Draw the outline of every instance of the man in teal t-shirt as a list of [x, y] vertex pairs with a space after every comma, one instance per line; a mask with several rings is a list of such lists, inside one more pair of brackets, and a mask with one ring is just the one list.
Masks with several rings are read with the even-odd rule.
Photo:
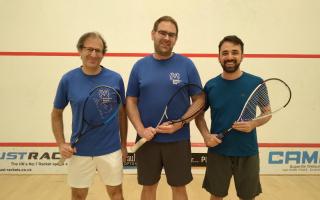
[[[208, 148], [208, 155], [206, 173], [203, 183], [203, 187], [211, 194], [211, 200], [220, 200], [228, 194], [229, 185], [232, 176], [234, 177], [237, 193], [240, 199], [253, 199], [262, 192], [259, 177], [259, 162], [258, 145], [256, 133], [256, 127], [260, 126], [267, 122], [269, 119], [236, 122], [246, 101], [255, 87], [263, 81], [260, 77], [255, 76], [240, 70], [240, 65], [243, 58], [243, 42], [236, 36], [227, 36], [219, 43], [219, 61], [223, 69], [221, 74], [207, 82], [204, 89], [207, 97], [207, 108], [210, 107], [211, 121], [211, 125], [210, 132], [204, 119], [204, 114], [199, 115], [196, 119], [197, 126], [201, 133]], [[232, 129], [223, 139], [219, 139], [216, 135], [230, 128], [232, 125]]]

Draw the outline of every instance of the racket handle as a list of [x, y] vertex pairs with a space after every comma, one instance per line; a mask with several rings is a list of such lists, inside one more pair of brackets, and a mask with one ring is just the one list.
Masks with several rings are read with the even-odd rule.
[[57, 164], [59, 166], [63, 166], [66, 159], [64, 158], [60, 158], [60, 159]]
[[143, 144], [147, 142], [147, 139], [145, 138], [141, 138], [138, 142], [134, 144], [131, 148], [132, 153], [135, 153]]
[[232, 130], [232, 127], [227, 130], [221, 133], [217, 134], [217, 138], [221, 140], [222, 139]]
[[224, 133], [219, 133], [221, 134], [217, 134], [216, 137], [221, 140], [224, 136]]

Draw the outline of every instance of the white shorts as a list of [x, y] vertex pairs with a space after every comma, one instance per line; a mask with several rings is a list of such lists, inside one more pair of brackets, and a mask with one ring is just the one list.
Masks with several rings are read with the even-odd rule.
[[80, 156], [75, 155], [71, 157], [68, 168], [68, 183], [70, 187], [79, 188], [87, 188], [91, 185], [95, 175], [97, 171], [102, 181], [105, 185], [112, 186], [116, 186], [122, 183], [123, 176], [123, 172], [122, 155], [121, 150], [108, 154], [94, 157]]

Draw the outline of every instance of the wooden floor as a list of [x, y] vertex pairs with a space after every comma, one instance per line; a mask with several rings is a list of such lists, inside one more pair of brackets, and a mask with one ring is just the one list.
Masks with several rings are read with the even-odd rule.
[[[66, 175], [0, 175], [0, 185], [1, 183], [0, 196], [0, 200], [16, 200], [20, 199], [29, 200], [65, 200], [70, 199], [70, 191], [66, 183]], [[320, 176], [262, 176], [261, 179], [263, 189], [263, 193], [255, 200], [320, 200]], [[190, 200], [201, 200], [209, 199], [209, 194], [204, 190], [201, 187], [203, 175], [194, 175], [194, 180], [189, 184], [187, 189]], [[125, 175], [124, 180], [124, 194], [126, 200], [138, 200], [140, 194], [141, 186], [137, 185], [136, 179], [136, 175]], [[88, 200], [98, 200], [107, 199], [105, 189], [98, 177], [96, 177], [94, 183], [89, 191]], [[168, 186], [167, 186], [165, 177], [163, 176], [160, 182], [157, 195], [157, 200], [171, 200], [171, 192]], [[228, 197], [224, 200], [237, 200], [233, 183], [232, 183], [230, 188]]]

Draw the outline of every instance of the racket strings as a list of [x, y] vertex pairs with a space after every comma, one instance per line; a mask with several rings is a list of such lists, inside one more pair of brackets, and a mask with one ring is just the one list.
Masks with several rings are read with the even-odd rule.
[[285, 107], [290, 100], [291, 96], [291, 91], [289, 87], [282, 81], [277, 79], [271, 79], [266, 81], [257, 88], [250, 97], [245, 106], [239, 119], [239, 121], [246, 121], [258, 118], [262, 118], [268, 116], [269, 116]]
[[187, 86], [182, 88], [180, 88], [178, 92], [172, 97], [167, 105], [165, 112], [165, 116], [168, 121], [174, 121], [180, 119], [183, 115], [188, 109], [190, 105], [190, 99]]
[[[169, 104], [168, 105], [167, 114], [167, 118], [173, 123], [177, 123], [182, 121], [186, 121], [202, 111], [204, 109], [205, 105], [205, 100], [202, 101], [200, 100], [192, 102], [190, 98], [191, 94], [200, 93], [198, 92], [202, 90], [201, 87], [192, 84], [188, 85], [187, 85], [182, 88], [180, 88], [178, 93], [171, 100]], [[204, 95], [204, 93], [202, 93], [198, 95]]]
[[117, 111], [120, 103], [119, 95], [112, 89], [108, 87], [101, 87], [92, 91], [89, 96], [84, 106], [84, 120], [93, 127], [97, 127], [104, 123], [107, 119]]
[[96, 102], [96, 107], [99, 112], [101, 119], [104, 119], [108, 114], [113, 112], [114, 108], [116, 108], [118, 105], [117, 94], [114, 94], [116, 93], [112, 91], [108, 91], [106, 94], [106, 96], [100, 96], [100, 99], [97, 99]]
[[267, 110], [263, 108], [267, 108], [269, 105], [268, 92], [266, 87], [265, 84], [263, 84], [258, 88], [257, 88], [248, 101], [242, 112], [240, 121], [246, 121], [251, 120], [262, 114], [261, 110]]
[[[204, 99], [202, 102], [202, 100], [198, 100], [198, 101], [193, 102], [190, 106], [186, 112], [181, 118], [181, 120], [187, 120], [200, 113], [205, 107], [205, 103]], [[203, 95], [205, 94], [200, 94]]]
[[[291, 90], [289, 86], [285, 82], [280, 79], [276, 78], [271, 78], [266, 80], [261, 84], [256, 87], [253, 92], [249, 95], [248, 99], [245, 104], [237, 121], [243, 121], [258, 120], [262, 119], [267, 121], [270, 120], [271, 116], [275, 113], [286, 107], [289, 103], [291, 99]], [[231, 125], [230, 128], [225, 130], [216, 135], [221, 139], [225, 137], [233, 129]]]

